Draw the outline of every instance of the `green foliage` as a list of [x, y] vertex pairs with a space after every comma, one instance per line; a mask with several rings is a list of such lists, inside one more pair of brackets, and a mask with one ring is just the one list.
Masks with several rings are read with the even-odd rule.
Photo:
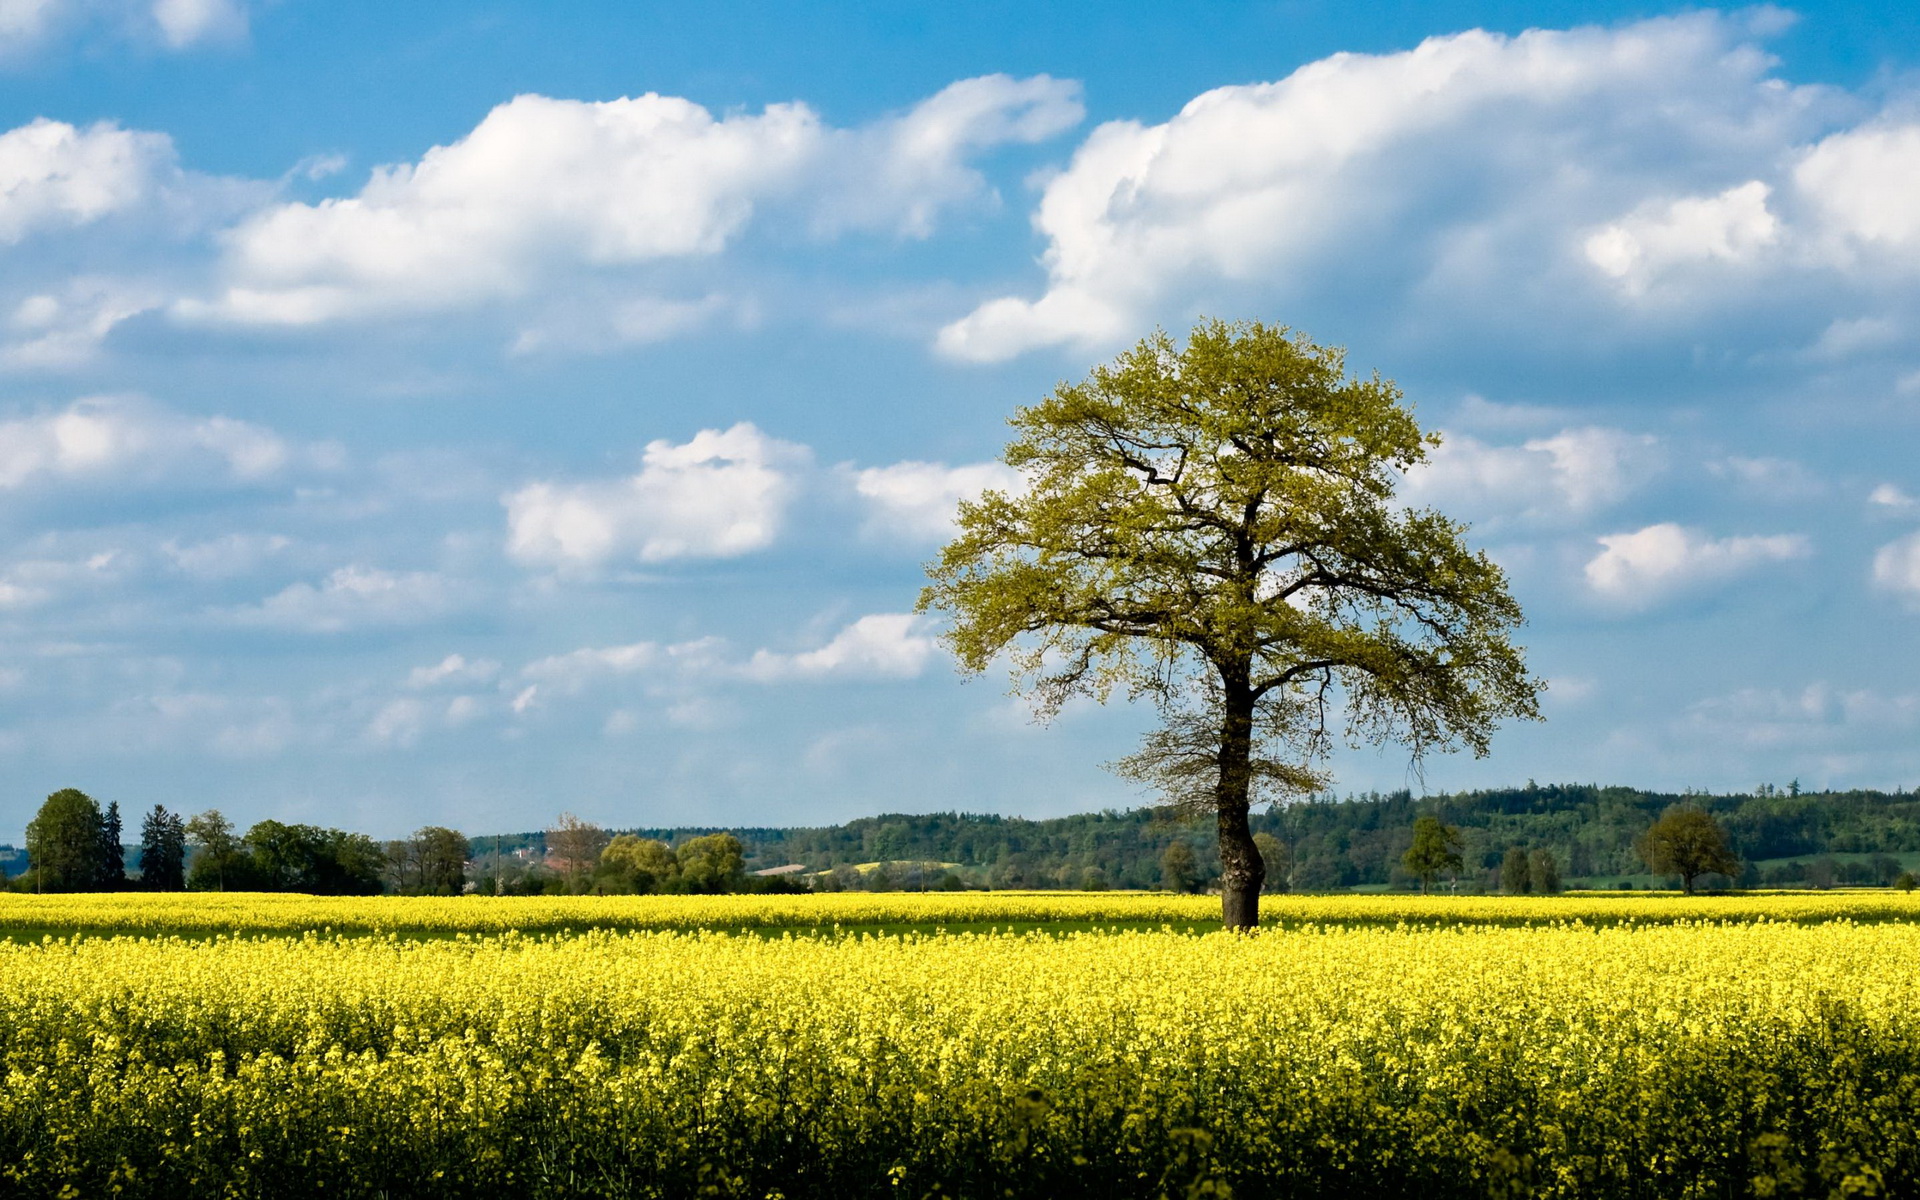
[[1894, 881], [1893, 886], [1905, 892], [1912, 892], [1920, 883], [1920, 877], [1911, 871], [1904, 871]]
[[1741, 863], [1729, 846], [1725, 832], [1710, 814], [1693, 804], [1678, 804], [1668, 808], [1636, 844], [1636, 848], [1651, 870], [1657, 873], [1680, 875], [1685, 893], [1692, 894], [1698, 877], [1709, 872], [1735, 877], [1740, 873]]
[[1185, 840], [1176, 840], [1167, 845], [1161, 857], [1161, 875], [1163, 884], [1168, 890], [1182, 893], [1196, 891], [1199, 885], [1199, 873], [1197, 860], [1190, 845]]
[[1529, 857], [1529, 884], [1532, 892], [1545, 895], [1558, 893], [1562, 887], [1558, 863], [1554, 853], [1549, 849], [1542, 848], [1534, 850]]
[[123, 837], [123, 824], [116, 801], [111, 801], [102, 815], [99, 830], [99, 863], [96, 887], [107, 890], [124, 887], [126, 882]]
[[[217, 809], [210, 809], [189, 819], [185, 827], [186, 840], [194, 849], [187, 878], [187, 887], [196, 890], [226, 890], [229, 875], [244, 876], [246, 865], [245, 852], [231, 822]], [[235, 885], [241, 888], [248, 881], [244, 878], [236, 878]]]
[[679, 865], [670, 847], [661, 841], [637, 837], [631, 834], [621, 834], [613, 838], [602, 852], [600, 874], [618, 885], [617, 889], [640, 894], [671, 889], [679, 874]]
[[180, 891], [185, 885], [186, 827], [181, 818], [157, 803], [143, 820], [139, 859], [142, 886], [148, 890], [163, 891]]
[[1420, 880], [1423, 892], [1429, 888], [1433, 879], [1443, 873], [1457, 873], [1463, 865], [1459, 850], [1461, 843], [1459, 830], [1430, 815], [1423, 815], [1414, 822], [1412, 840], [1403, 857], [1403, 863], [1407, 870]]
[[690, 839], [680, 845], [676, 853], [679, 888], [690, 892], [715, 893], [737, 889], [744, 874], [744, 858], [740, 841], [732, 833], [718, 833]]
[[1518, 845], [1508, 848], [1503, 858], [1500, 870], [1501, 890], [1512, 895], [1527, 894], [1531, 889], [1531, 868], [1528, 853]]
[[413, 895], [459, 895], [466, 890], [466, 868], [473, 851], [469, 839], [456, 830], [438, 826], [426, 826], [416, 831], [411, 837], [388, 843], [385, 852], [386, 870], [396, 892]]
[[26, 846], [38, 891], [80, 891], [100, 889], [111, 884], [103, 850], [107, 836], [103, 814], [94, 800], [81, 790], [68, 788], [51, 793], [26, 828]]
[[1249, 804], [1308, 794], [1324, 784], [1324, 761], [1336, 740], [1404, 743], [1414, 755], [1462, 746], [1482, 755], [1501, 719], [1537, 717], [1536, 689], [1510, 636], [1522, 619], [1498, 565], [1466, 547], [1463, 527], [1430, 510], [1407, 510], [1392, 501], [1395, 483], [1438, 442], [1419, 428], [1390, 381], [1347, 377], [1343, 353], [1283, 328], [1203, 320], [1180, 348], [1163, 332], [1011, 418], [1016, 434], [1003, 456], [1028, 482], [1021, 495], [992, 491], [959, 507], [959, 535], [932, 566], [919, 606], [953, 615], [945, 640], [965, 671], [977, 672], [1003, 657], [1043, 718], [1077, 694], [1105, 700], [1116, 691], [1157, 704], [1164, 723], [1121, 768], [1181, 808], [1218, 812], [1227, 920], [1244, 925], [1256, 910], [1261, 866], [1246, 819]]

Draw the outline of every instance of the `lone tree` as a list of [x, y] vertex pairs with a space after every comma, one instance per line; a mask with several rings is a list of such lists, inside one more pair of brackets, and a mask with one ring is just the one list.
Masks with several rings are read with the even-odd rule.
[[1394, 484], [1433, 447], [1387, 380], [1347, 378], [1343, 353], [1276, 326], [1204, 321], [1181, 347], [1159, 332], [1077, 384], [1063, 384], [1039, 404], [1017, 410], [1004, 462], [1024, 474], [1024, 492], [989, 491], [959, 507], [959, 533], [933, 565], [918, 607], [952, 614], [945, 640], [965, 672], [979, 673], [1003, 653], [1043, 721], [1075, 694], [1106, 700], [1115, 689], [1156, 702], [1164, 721], [1118, 769], [1157, 788], [1173, 806], [1215, 813], [1219, 832], [1224, 922], [1231, 929], [1255, 925], [1265, 867], [1249, 828], [1249, 806], [1310, 793], [1327, 782], [1322, 765], [1342, 727], [1349, 743], [1399, 741], [1414, 755], [1464, 746], [1481, 755], [1502, 717], [1537, 717], [1536, 689], [1510, 634], [1523, 620], [1498, 566], [1465, 546], [1463, 527], [1434, 512], [1396, 505]]
[[1432, 880], [1442, 872], [1458, 872], [1464, 863], [1460, 851], [1463, 844], [1459, 830], [1430, 815], [1417, 817], [1414, 827], [1412, 843], [1403, 857], [1403, 866], [1420, 880], [1423, 895], [1428, 891]]
[[1724, 831], [1712, 816], [1695, 805], [1681, 803], [1668, 807], [1661, 816], [1636, 842], [1635, 848], [1652, 871], [1659, 874], [1677, 874], [1682, 878], [1684, 894], [1693, 895], [1697, 877], [1710, 872], [1736, 877], [1741, 871], [1741, 863], [1728, 844]]

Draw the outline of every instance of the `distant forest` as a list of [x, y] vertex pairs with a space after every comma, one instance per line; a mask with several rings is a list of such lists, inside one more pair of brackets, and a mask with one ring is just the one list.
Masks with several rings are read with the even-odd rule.
[[[1401, 865], [1417, 816], [1434, 815], [1461, 833], [1463, 870], [1442, 886], [1468, 892], [1497, 890], [1502, 860], [1513, 848], [1550, 853], [1565, 887], [1672, 887], [1675, 880], [1651, 874], [1635, 849], [1635, 841], [1669, 805], [1696, 804], [1717, 818], [1744, 867], [1737, 878], [1707, 877], [1705, 887], [1812, 887], [1888, 884], [1906, 871], [1920, 871], [1920, 793], [1865, 791], [1807, 793], [1764, 786], [1749, 794], [1656, 793], [1621, 787], [1529, 784], [1525, 787], [1414, 797], [1406, 792], [1315, 798], [1253, 816], [1270, 861], [1270, 891], [1408, 890], [1417, 884]], [[680, 847], [696, 836], [729, 831], [740, 840], [747, 872], [800, 867], [767, 884], [878, 890], [969, 887], [1002, 889], [1207, 887], [1217, 870], [1217, 848], [1209, 821], [1140, 808], [1039, 820], [955, 813], [879, 815], [832, 826], [801, 828], [643, 828], [620, 830]], [[537, 886], [548, 848], [544, 832], [471, 837], [467, 884], [491, 891], [494, 866], [508, 870], [507, 885]], [[25, 854], [0, 845], [0, 878], [25, 871]], [[1187, 878], [1169, 878], [1168, 847], [1186, 842]], [[367, 889], [384, 886], [370, 875]]]
[[[1275, 837], [1290, 859], [1269, 883], [1274, 890], [1321, 891], [1416, 887], [1401, 865], [1417, 816], [1430, 814], [1461, 830], [1465, 866], [1454, 886], [1467, 891], [1495, 890], [1502, 858], [1510, 847], [1551, 851], [1568, 887], [1669, 886], [1670, 880], [1649, 874], [1633, 842], [1670, 805], [1685, 802], [1703, 807], [1721, 823], [1746, 867], [1739, 880], [1709, 879], [1708, 885], [1813, 887], [1885, 883], [1920, 864], [1920, 793], [1866, 791], [1810, 793], [1764, 787], [1748, 794], [1653, 793], [1624, 787], [1529, 784], [1525, 787], [1414, 797], [1409, 792], [1316, 798], [1254, 816], [1255, 831]], [[1173, 841], [1189, 842], [1202, 878], [1218, 870], [1215, 840], [1207, 819], [1177, 819], [1148, 808], [1038, 820], [958, 813], [890, 814], [814, 828], [729, 828], [743, 845], [749, 871], [801, 864], [811, 872], [835, 871], [847, 886], [878, 888], [953, 885], [1000, 888], [1163, 887], [1163, 855]], [[637, 835], [676, 844], [717, 828], [634, 828]], [[543, 834], [535, 833], [499, 837], [501, 849], [543, 848]], [[495, 837], [473, 838], [476, 860], [495, 849]]]

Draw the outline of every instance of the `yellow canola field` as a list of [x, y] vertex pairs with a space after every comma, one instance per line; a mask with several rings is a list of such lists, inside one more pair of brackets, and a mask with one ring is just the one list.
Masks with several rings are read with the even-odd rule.
[[[1920, 1174], [1920, 925], [1718, 920], [1751, 909], [1707, 908], [1713, 923], [1340, 926], [1328, 914], [1414, 910], [1353, 897], [1279, 904], [1324, 923], [1245, 936], [1169, 932], [738, 937], [704, 931], [391, 938], [82, 938], [0, 946], [0, 1193], [85, 1195], [684, 1196], [1642, 1196], [1915, 1194]], [[1202, 915], [1198, 899], [880, 897], [617, 902], [616, 911], [682, 918], [828, 900], [807, 913], [1157, 913]], [[229, 899], [230, 916], [388, 910], [386, 903]], [[1550, 903], [1444, 901], [1421, 911], [1540, 914]], [[444, 914], [448, 929], [489, 903], [413, 901], [393, 909]], [[1776, 900], [1776, 912], [1805, 919], [1831, 898]]]
[[[533, 897], [329, 897], [260, 893], [133, 893], [36, 896], [0, 893], [0, 930], [41, 930], [113, 933], [299, 933], [311, 930], [363, 933], [553, 932], [591, 928], [630, 930], [764, 929], [872, 925], [973, 925], [1075, 922], [1184, 925], [1219, 921], [1218, 897], [1161, 894], [1050, 892], [862, 893], [778, 895]], [[1734, 921], [1880, 921], [1920, 919], [1920, 895], [1880, 891], [1829, 891], [1682, 897], [1669, 894], [1601, 893], [1546, 897], [1373, 895], [1271, 896], [1262, 899], [1263, 921], [1277, 925], [1418, 923], [1444, 925], [1467, 923]]]

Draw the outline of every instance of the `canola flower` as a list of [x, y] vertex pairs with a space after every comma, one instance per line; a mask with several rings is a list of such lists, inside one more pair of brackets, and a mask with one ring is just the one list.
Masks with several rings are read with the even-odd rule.
[[[1221, 911], [1218, 897], [1164, 894], [1049, 892], [838, 893], [782, 895], [531, 897], [326, 897], [265, 893], [136, 893], [37, 895], [0, 893], [0, 931], [205, 934], [212, 933], [296, 934], [320, 930], [349, 933], [531, 933], [585, 930], [773, 930], [866, 926], [1023, 925], [1058, 923], [1216, 925]], [[1439, 926], [1577, 921], [1592, 924], [1704, 921], [1880, 922], [1920, 920], [1920, 893], [1799, 891], [1686, 897], [1640, 893], [1593, 893], [1546, 897], [1369, 895], [1271, 896], [1262, 898], [1263, 923], [1283, 927], [1412, 923]]]
[[1810, 919], [1799, 898], [1774, 899], [1791, 921], [1752, 914], [1668, 922], [1307, 923], [1248, 936], [1157, 931], [744, 937], [705, 930], [471, 934], [444, 937], [79, 937], [0, 945], [0, 1191], [19, 1195], [741, 1196], [1731, 1196], [1915, 1194], [1920, 1178], [1920, 925]]

